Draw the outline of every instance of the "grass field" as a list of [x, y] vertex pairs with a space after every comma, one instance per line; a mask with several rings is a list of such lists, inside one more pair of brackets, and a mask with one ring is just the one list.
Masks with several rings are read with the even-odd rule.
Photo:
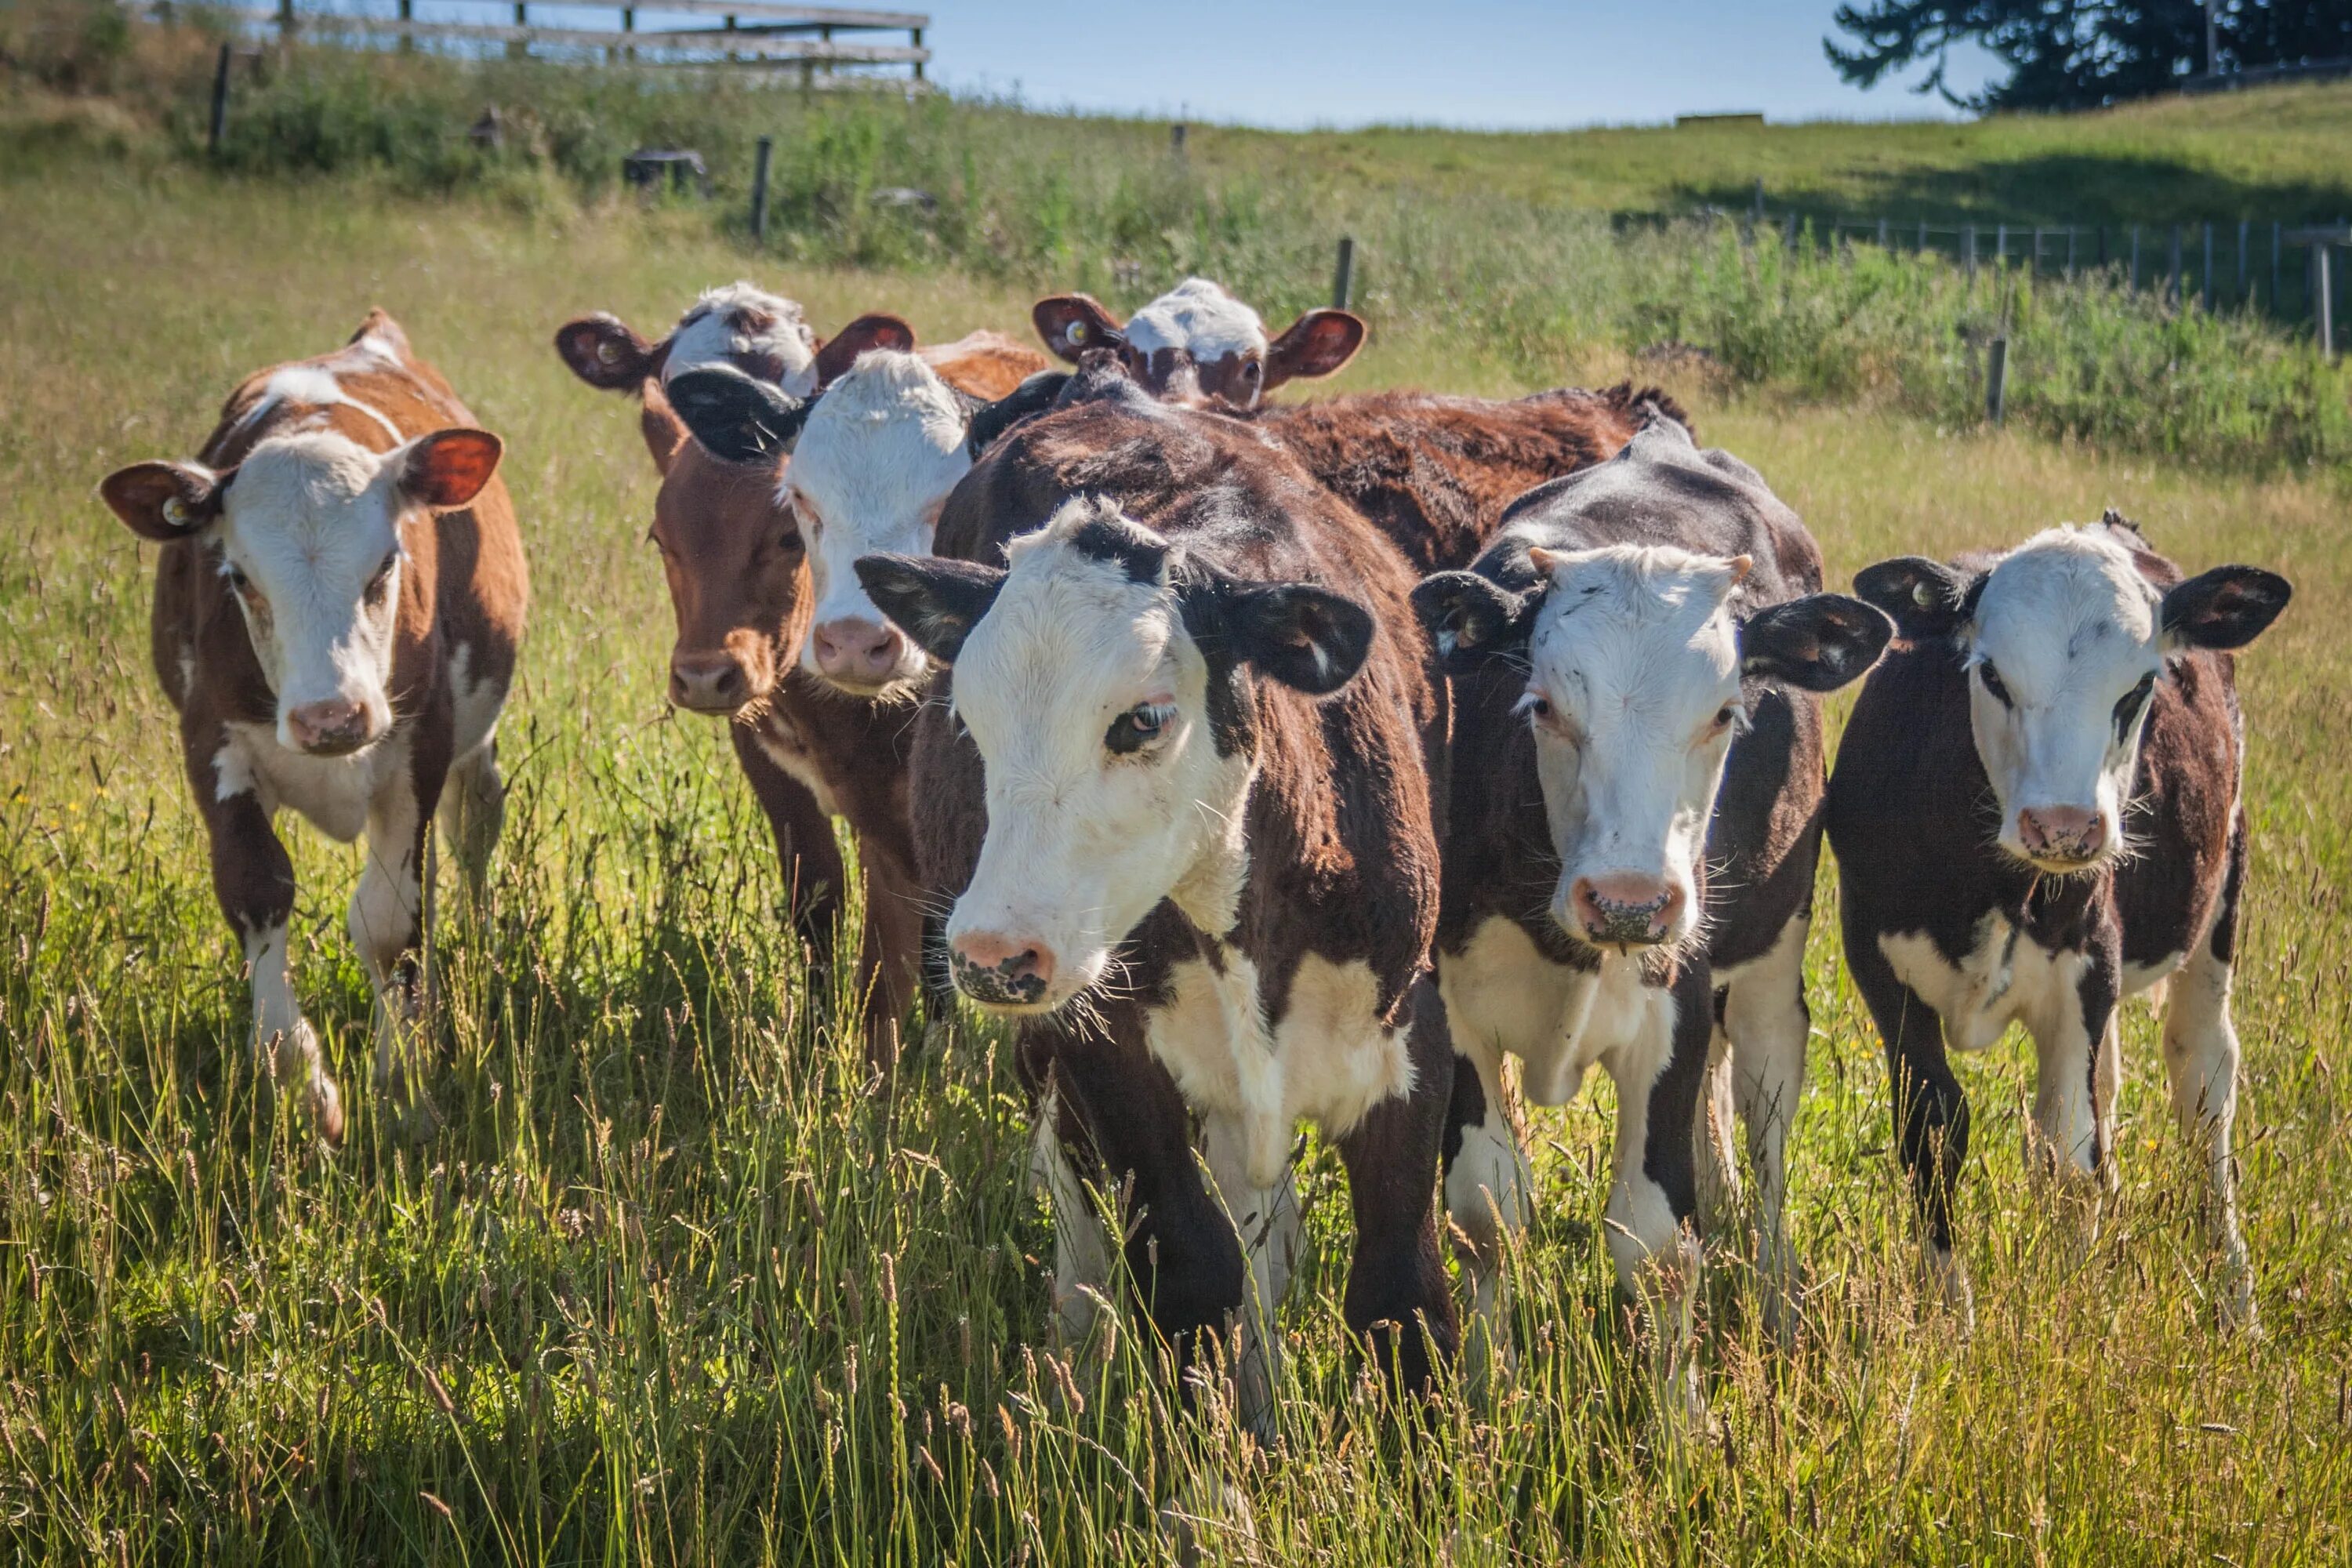
[[[645, 530], [653, 486], [628, 408], [574, 384], [546, 345], [558, 320], [599, 306], [649, 325], [747, 267], [829, 326], [865, 308], [902, 310], [929, 337], [1025, 321], [1026, 290], [955, 279], [750, 265], [691, 215], [393, 198], [358, 183], [237, 184], [62, 154], [0, 172], [0, 1538], [18, 1560], [114, 1563], [1153, 1562], [1159, 1501], [1214, 1478], [1253, 1500], [1257, 1538], [1213, 1537], [1213, 1558], [1272, 1563], [2340, 1563], [2352, 1555], [2352, 1143], [2346, 1115], [2352, 1001], [2352, 660], [2341, 631], [2352, 588], [2340, 474], [2233, 476], [2018, 435], [1951, 434], [1885, 411], [1684, 386], [1706, 437], [1754, 460], [1819, 534], [1838, 577], [1884, 554], [1995, 542], [2116, 504], [2191, 567], [2243, 559], [2291, 575], [2296, 605], [2243, 661], [2256, 851], [2239, 1004], [2247, 1071], [2240, 1142], [2263, 1334], [2212, 1332], [2193, 1158], [2171, 1126], [2149, 1015], [2126, 1012], [2122, 1196], [2087, 1252], [2048, 1227], [2019, 1155], [2031, 1068], [2015, 1040], [1962, 1069], [1979, 1118], [1962, 1205], [1980, 1318], [1968, 1341], [1916, 1292], [1879, 1052], [1822, 920], [1809, 973], [1819, 1038], [1792, 1150], [1795, 1229], [1811, 1271], [1810, 1332], [1791, 1354], [1762, 1340], [1736, 1268], [1719, 1277], [1705, 1355], [1719, 1438], [1660, 1444], [1597, 1239], [1609, 1122], [1606, 1091], [1538, 1121], [1543, 1213], [1518, 1263], [1520, 1373], [1484, 1405], [1450, 1396], [1404, 1442], [1350, 1365], [1335, 1301], [1347, 1247], [1338, 1162], [1316, 1152], [1303, 1173], [1314, 1248], [1283, 1318], [1293, 1345], [1276, 1451], [1252, 1454], [1218, 1410], [1181, 1415], [1128, 1331], [1103, 1370], [1071, 1373], [1043, 1355], [1049, 1226], [1025, 1185], [1024, 1109], [992, 1036], [976, 1027], [877, 1088], [834, 1024], [840, 976], [809, 971], [779, 915], [776, 868], [720, 733], [661, 706], [669, 612]], [[365, 1087], [368, 993], [341, 930], [358, 858], [295, 824], [299, 987], [353, 1086], [349, 1144], [327, 1155], [257, 1096], [236, 950], [215, 911], [169, 711], [147, 666], [149, 552], [106, 515], [91, 487], [122, 461], [191, 453], [237, 375], [335, 342], [381, 302], [509, 444], [509, 468], [535, 572], [535, 625], [504, 735], [516, 792], [488, 907], [445, 906], [428, 1135]], [[1502, 391], [1527, 381], [1523, 365], [1407, 320], [1346, 378]], [[1560, 372], [1594, 380], [1626, 367], [1598, 348]]]

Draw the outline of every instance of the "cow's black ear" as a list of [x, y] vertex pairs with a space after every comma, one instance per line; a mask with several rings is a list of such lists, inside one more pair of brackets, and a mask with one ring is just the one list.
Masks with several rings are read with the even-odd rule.
[[952, 666], [970, 631], [992, 605], [1007, 574], [1003, 569], [946, 558], [885, 553], [858, 557], [854, 565], [861, 584], [881, 611], [933, 659]]
[[2262, 568], [2226, 564], [2174, 585], [2163, 597], [2159, 620], [2166, 648], [2236, 649], [2247, 646], [2276, 619], [2292, 598], [2292, 585], [2283, 577]]
[[1217, 584], [1216, 621], [1229, 655], [1271, 679], [1316, 697], [1336, 692], [1354, 678], [1369, 655], [1375, 625], [1370, 612], [1353, 600], [1309, 584], [1242, 584], [1228, 579]]
[[1474, 571], [1448, 571], [1423, 579], [1411, 593], [1413, 607], [1440, 658], [1451, 668], [1467, 668], [1493, 654], [1526, 647], [1544, 590], [1513, 591]]
[[1908, 640], [1922, 640], [1949, 635], [1971, 616], [1985, 576], [1921, 557], [1904, 557], [1883, 562], [1862, 570], [1854, 578], [1857, 595], [1891, 616], [1898, 635]]
[[968, 430], [967, 451], [975, 462], [1013, 426], [1032, 416], [1050, 410], [1070, 380], [1070, 372], [1044, 370], [1030, 376], [1003, 399], [980, 406], [974, 413]]
[[1875, 605], [1842, 595], [1820, 594], [1763, 608], [1741, 623], [1739, 639], [1743, 676], [1759, 678], [1818, 693], [1836, 690], [1869, 671], [1895, 631], [1891, 618]]
[[733, 366], [713, 363], [682, 373], [666, 384], [665, 391], [669, 404], [698, 441], [714, 456], [728, 461], [751, 462], [790, 454], [816, 399], [799, 400]]

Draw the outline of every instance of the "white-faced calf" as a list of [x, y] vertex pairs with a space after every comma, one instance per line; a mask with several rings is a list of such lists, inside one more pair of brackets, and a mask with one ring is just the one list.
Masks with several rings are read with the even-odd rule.
[[[1080, 1173], [1132, 1205], [1127, 1254], [1160, 1330], [1181, 1346], [1242, 1314], [1244, 1411], [1254, 1424], [1269, 1422], [1279, 1340], [1269, 1329], [1299, 1236], [1289, 1164], [1296, 1123], [1311, 1119], [1338, 1142], [1350, 1176], [1358, 1245], [1344, 1303], [1348, 1320], [1417, 1384], [1454, 1342], [1453, 1312], [1436, 1244], [1432, 1194], [1450, 1065], [1441, 1005], [1423, 972], [1436, 914], [1437, 866], [1423, 752], [1441, 709], [1407, 598], [1412, 574], [1375, 531], [1245, 425], [1162, 406], [1117, 384], [1009, 434], [956, 491], [939, 531], [942, 558], [869, 557], [858, 568], [878, 604], [949, 672], [949, 701], [926, 706], [916, 751], [928, 869], [955, 903], [947, 928], [955, 984], [980, 1005], [1020, 1019], [1024, 1066], [1039, 1098], [1037, 1169], [1055, 1194], [1062, 1329], [1083, 1336], [1110, 1247], [1082, 1198]], [[1200, 1115], [1215, 1199], [1202, 1187], [1186, 1109]]]
[[2116, 1002], [2169, 977], [2163, 1044], [2177, 1115], [2205, 1154], [2224, 1317], [2244, 1322], [2253, 1312], [2251, 1276], [2238, 1226], [2231, 1146], [2240, 1057], [2229, 1002], [2247, 850], [2241, 729], [2231, 651], [2251, 643], [2286, 606], [2290, 585], [2272, 572], [2226, 565], [2189, 579], [2112, 511], [2100, 524], [2048, 531], [2007, 553], [1948, 565], [1912, 557], [1861, 573], [1856, 590], [1894, 616], [1904, 641], [1865, 684], [1842, 743], [1830, 794], [1829, 833], [1840, 864], [1846, 960], [1884, 1038], [1895, 1089], [1895, 1130], [1921, 1215], [1930, 1271], [1964, 1313], [1971, 1301], [1967, 1271], [1953, 1252], [1952, 1187], [1966, 1154], [1969, 1111], [1947, 1053], [1983, 1050], [2022, 1022], [2039, 1051], [2033, 1141], [2054, 1174], [2115, 1183], [2114, 1098], [2120, 1072]]
[[1144, 390], [1164, 402], [1244, 411], [1255, 408], [1265, 394], [1291, 380], [1326, 377], [1344, 367], [1362, 344], [1367, 331], [1362, 321], [1346, 310], [1317, 308], [1301, 315], [1278, 336], [1270, 338], [1258, 313], [1212, 280], [1194, 277], [1160, 296], [1122, 323], [1089, 295], [1071, 294], [1041, 299], [1032, 310], [1035, 329], [1051, 352], [1074, 364], [1093, 350], [1111, 350]]
[[195, 462], [140, 462], [107, 477], [100, 493], [133, 532], [162, 544], [152, 620], [154, 667], [180, 717], [186, 773], [210, 835], [215, 885], [223, 911], [243, 942], [251, 980], [256, 1048], [278, 1082], [302, 1084], [321, 1133], [339, 1140], [344, 1123], [340, 1093], [290, 986], [286, 942], [294, 891], [291, 864], [272, 826], [276, 812], [289, 807], [340, 841], [367, 835], [367, 863], [350, 907], [350, 931], [379, 994], [378, 1079], [394, 1070], [415, 1005], [425, 839], [437, 811], [452, 851], [478, 887], [501, 822], [503, 796], [494, 736], [518, 652], [527, 600], [526, 571], [509, 500], [495, 471], [502, 451], [385, 313], [375, 311], [341, 351], [253, 374], [233, 393]]
[[1774, 1321], [1789, 1321], [1792, 1269], [1783, 1220], [1785, 1141], [1801, 1082], [1808, 1025], [1801, 976], [1819, 841], [1824, 758], [1818, 698], [1865, 671], [1891, 636], [1886, 616], [1858, 600], [1820, 593], [1821, 558], [1811, 536], [1752, 469], [1725, 453], [1697, 450], [1679, 423], [1657, 416], [1612, 459], [1529, 493], [1473, 570], [1425, 579], [1415, 603], [1454, 673], [1457, 710], [1438, 969], [1458, 1052], [1445, 1192], [1488, 1330], [1500, 1348], [1502, 1227], [1526, 1222], [1531, 1177], [1503, 1094], [1502, 1056], [1521, 1058], [1523, 1091], [1538, 1105], [1564, 1103], [1597, 1063], [1615, 1079], [1620, 1110], [1607, 1240], [1625, 1289], [1695, 1284], [1699, 1210], [1723, 1211], [1736, 1188], [1730, 1154], [1718, 1149], [1736, 1100], [1759, 1173], [1760, 1254]]

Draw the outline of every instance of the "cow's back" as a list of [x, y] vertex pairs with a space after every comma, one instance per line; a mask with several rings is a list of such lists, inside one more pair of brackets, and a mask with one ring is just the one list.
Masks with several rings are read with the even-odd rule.
[[1681, 412], [1661, 391], [1623, 384], [1601, 391], [1558, 389], [1511, 401], [1390, 392], [1269, 406], [1255, 420], [1296, 453], [1309, 471], [1373, 523], [1423, 573], [1466, 566], [1478, 553], [1515, 500], [1536, 486], [1611, 458], [1631, 438], [1653, 407], [1680, 419]]
[[916, 352], [951, 388], [991, 403], [1007, 396], [1030, 376], [1046, 369], [1051, 363], [1043, 353], [992, 330], [981, 329], [948, 343], [922, 347]]

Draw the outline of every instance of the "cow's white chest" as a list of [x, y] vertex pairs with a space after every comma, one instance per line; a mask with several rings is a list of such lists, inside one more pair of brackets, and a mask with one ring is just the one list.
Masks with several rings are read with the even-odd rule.
[[789, 721], [772, 709], [762, 712], [752, 726], [756, 744], [770, 762], [809, 790], [826, 815], [841, 815], [828, 781], [818, 768], [801, 733]]
[[266, 810], [292, 809], [338, 842], [352, 842], [365, 830], [370, 806], [410, 765], [407, 736], [398, 731], [360, 753], [343, 757], [315, 757], [291, 752], [278, 744], [273, 725], [232, 722], [214, 763], [219, 799], [247, 792], [257, 794]]
[[1496, 916], [1480, 926], [1461, 952], [1444, 956], [1439, 966], [1441, 990], [1454, 1033], [1521, 1058], [1523, 1094], [1534, 1104], [1558, 1106], [1575, 1097], [1591, 1067], [1627, 1047], [1652, 1046], [1671, 1030], [1668, 993], [1643, 981], [1639, 963], [1613, 955], [1604, 957], [1597, 972], [1574, 969], [1549, 960], [1517, 922]]
[[2079, 955], [2056, 953], [2023, 935], [1999, 911], [1990, 911], [1977, 924], [1970, 951], [1956, 964], [1948, 960], [1927, 932], [1881, 933], [1877, 942], [1897, 977], [1937, 1012], [1948, 1050], [1979, 1051], [1996, 1044], [2011, 1022], [2050, 1018], [2071, 1001], [2068, 993], [2081, 982]]
[[1302, 961], [1280, 1020], [1267, 1020], [1261, 1004], [1257, 967], [1239, 952], [1227, 947], [1220, 968], [1200, 960], [1180, 963], [1171, 973], [1169, 1002], [1146, 1008], [1147, 1039], [1192, 1105], [1235, 1117], [1242, 1123], [1249, 1180], [1260, 1187], [1272, 1187], [1287, 1166], [1292, 1132], [1299, 1120], [1314, 1120], [1328, 1138], [1343, 1137], [1375, 1104], [1411, 1091], [1413, 1078], [1405, 1025], [1391, 1029], [1378, 1015], [1379, 985], [1366, 963], [1335, 963], [1310, 954]]

